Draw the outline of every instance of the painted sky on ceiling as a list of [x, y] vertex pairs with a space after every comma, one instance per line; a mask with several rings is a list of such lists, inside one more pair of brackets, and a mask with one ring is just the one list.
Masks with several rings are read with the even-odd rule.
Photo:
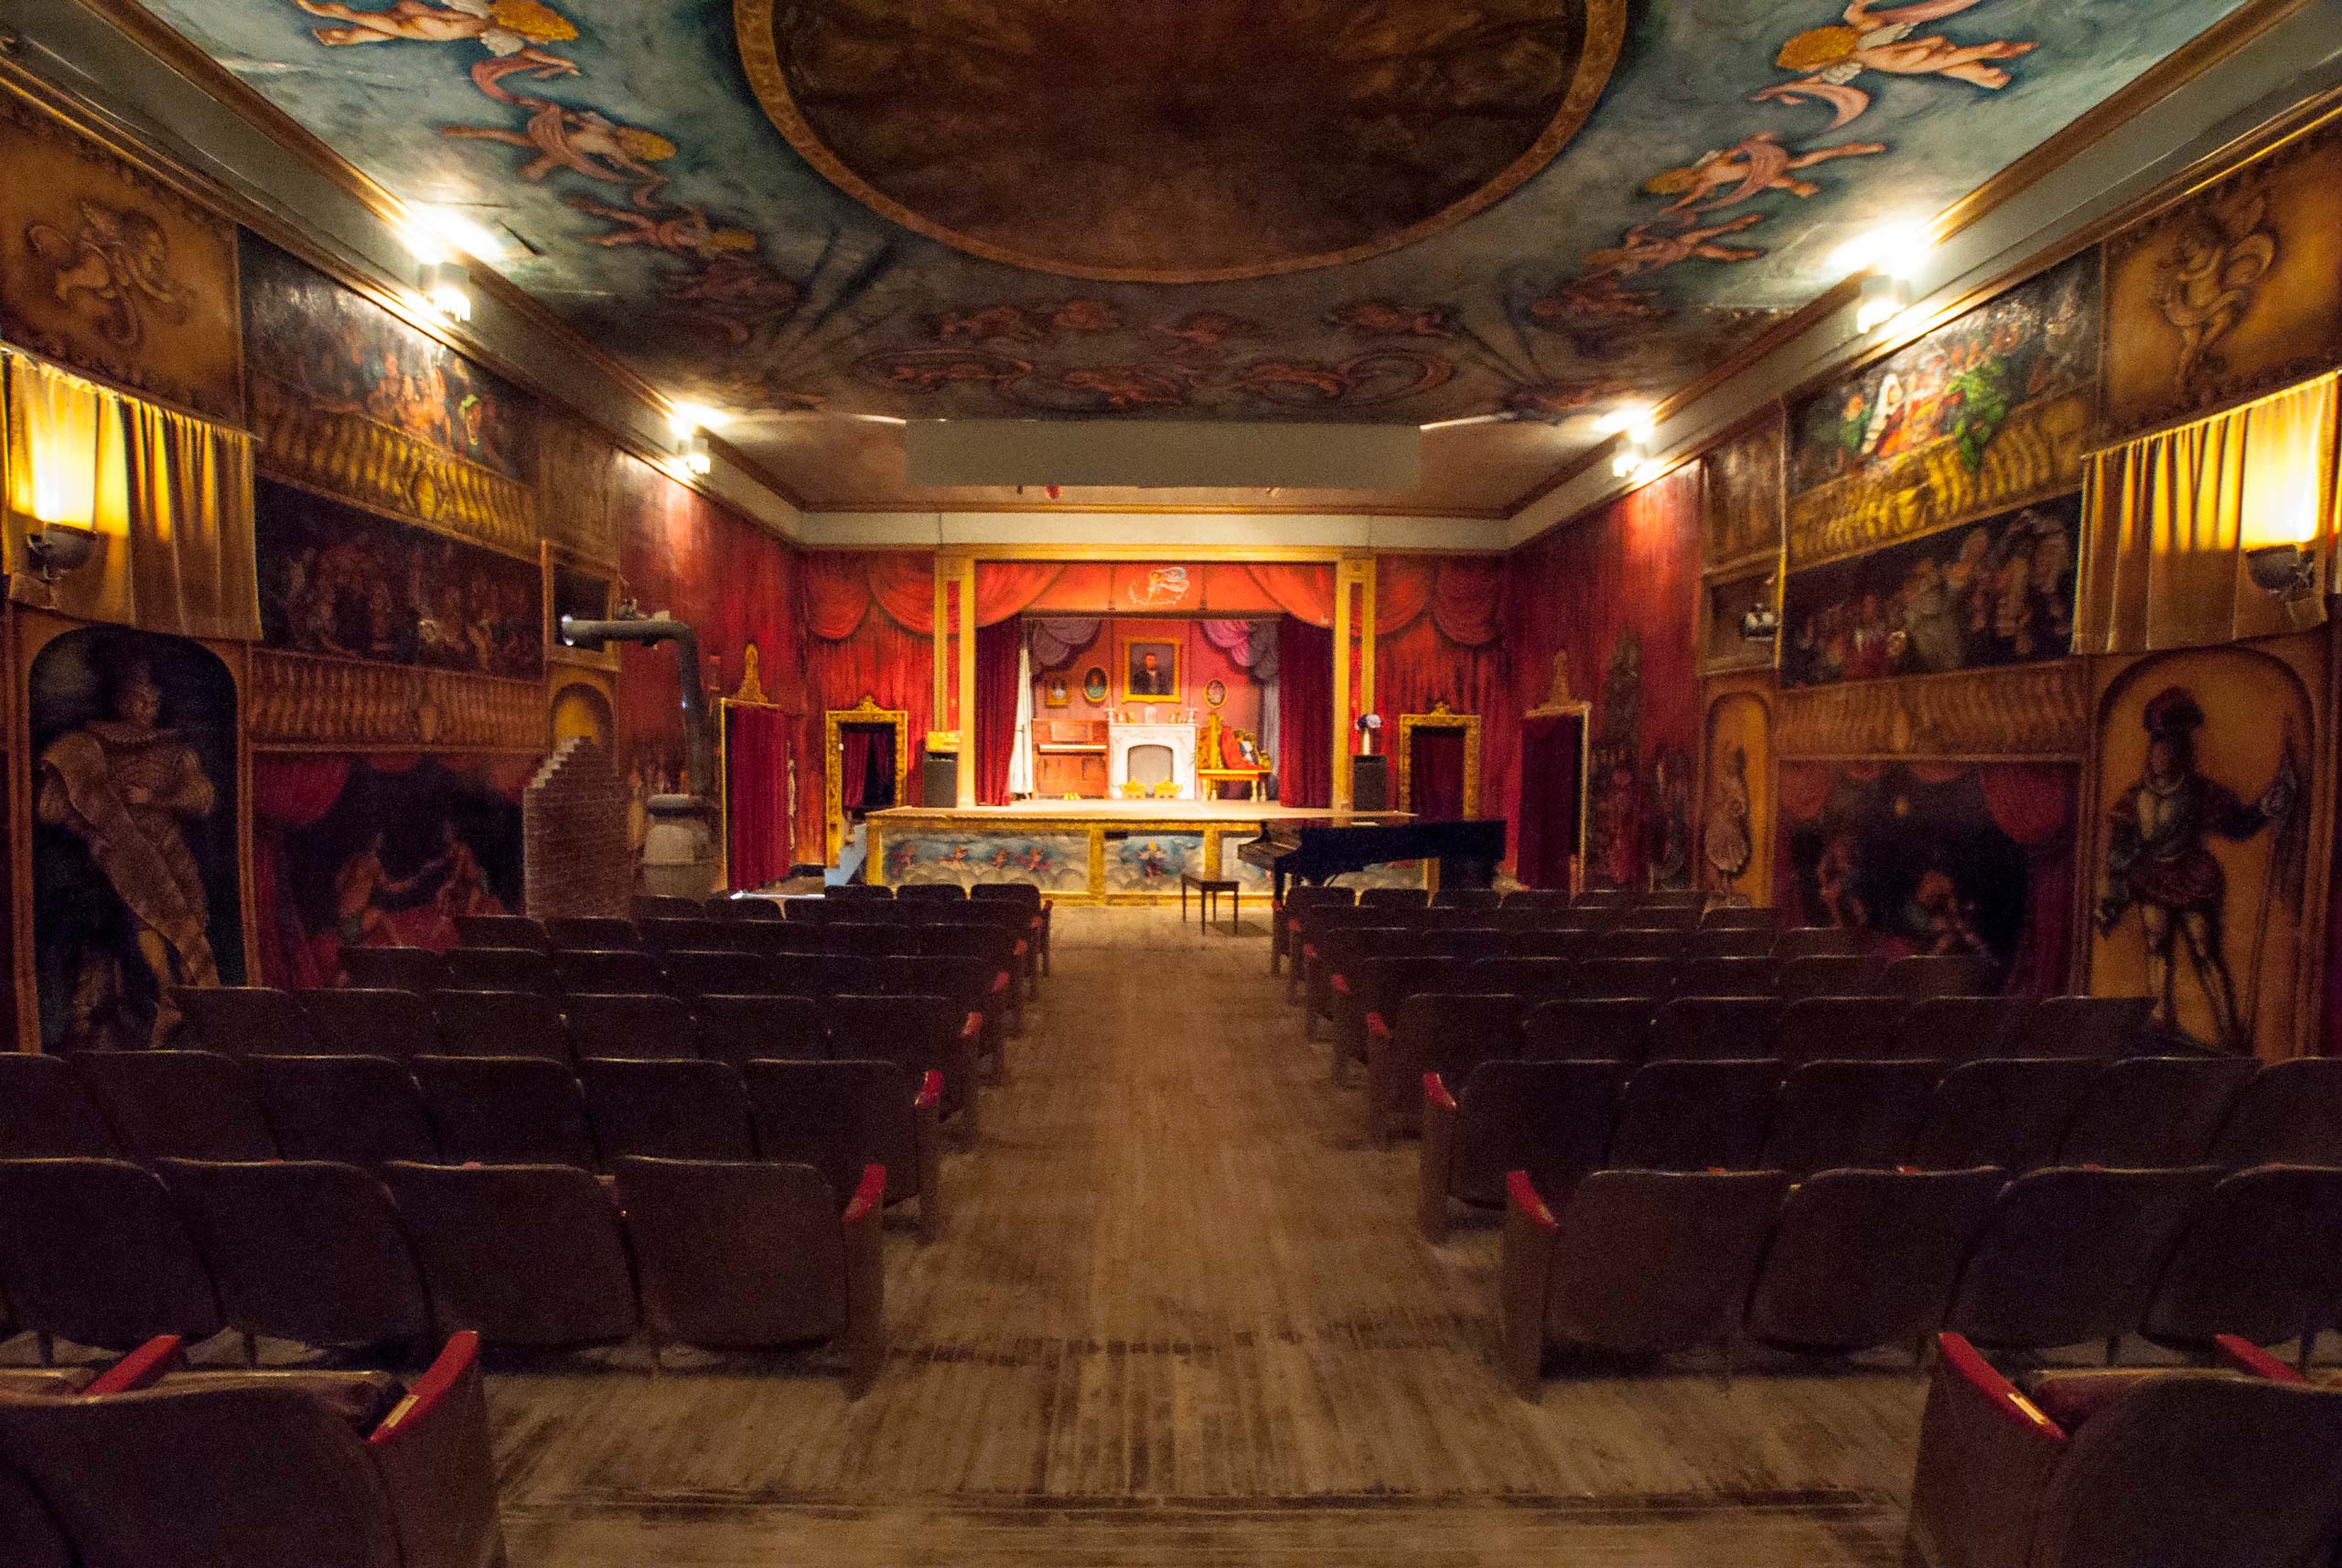
[[[1294, 49], [1316, 49], [1308, 78], [1397, 103], [1414, 144], [1389, 148], [1388, 168], [1444, 145], [1426, 97], [1445, 93], [1460, 122], [1491, 93], [1542, 114], [1539, 71], [1585, 86], [1606, 4], [1615, 5], [1616, 58], [1584, 123], [1563, 114], [1559, 153], [1471, 209], [1364, 259], [1232, 281], [1167, 284], [1065, 275], [993, 260], [886, 218], [824, 176], [775, 124], [770, 72], [752, 89], [731, 0], [149, 0], [150, 8], [392, 191], [506, 226], [527, 248], [506, 274], [663, 387], [739, 411], [820, 408], [919, 416], [1106, 413], [1423, 421], [1505, 410], [1586, 420], [1610, 401], [1678, 388], [1832, 282], [1831, 252], [1871, 225], [1939, 211], [2209, 26], [2238, 0], [1928, 0], [1900, 6], [1701, 0], [1504, 0], [1433, 6], [1404, 0], [1276, 7], [1347, 31], [1321, 48], [1289, 16], [1254, 62], [1223, 40], [1209, 69], [1296, 73]], [[866, 145], [876, 183], [943, 212], [1015, 199], [1079, 209], [1091, 184], [1048, 188], [1045, 116], [1004, 115], [1002, 162], [983, 158], [982, 118], [959, 122], [950, 145], [969, 160], [972, 193], [951, 190], [949, 168], [902, 166], [920, 84], [960, 70], [947, 40], [1011, 31], [1034, 0], [742, 0], [737, 23], [832, 90], [842, 60], [870, 68], [822, 102], [824, 145]], [[1051, 93], [1050, 70], [1010, 53], [952, 84], [965, 92]], [[1450, 34], [1494, 38], [1478, 75], [1425, 76]], [[925, 52], [884, 53], [908, 9], [926, 22]], [[1222, 81], [1199, 112], [1241, 112], [1252, 89]], [[1420, 193], [1388, 193], [1392, 225], [1429, 209]], [[1397, 63], [1360, 87], [1356, 63], [1379, 47]], [[899, 102], [883, 91], [897, 60], [909, 76]], [[826, 27], [826, 49], [790, 48]]]

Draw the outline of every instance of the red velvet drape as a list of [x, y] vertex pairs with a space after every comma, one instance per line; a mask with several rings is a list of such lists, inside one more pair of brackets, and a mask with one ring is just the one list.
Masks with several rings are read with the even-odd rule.
[[313, 824], [329, 811], [347, 782], [353, 763], [348, 757], [270, 757], [256, 761], [252, 771], [254, 855], [253, 917], [260, 947], [262, 983], [277, 988], [314, 988], [330, 983], [332, 977], [319, 972], [297, 915], [287, 903], [281, 841], [286, 832]]
[[974, 661], [976, 716], [975, 746], [976, 794], [980, 805], [1009, 804], [1009, 772], [1015, 744], [1023, 628], [1021, 621], [1011, 618], [980, 626], [975, 638]]
[[1330, 628], [1333, 622], [1334, 570], [1330, 564], [1255, 564], [1245, 568], [1256, 585], [1288, 617], [1318, 628]]
[[1411, 731], [1410, 765], [1411, 811], [1418, 817], [1436, 821], [1461, 820], [1465, 814], [1465, 735], [1461, 729], [1450, 727], [1420, 727]]
[[1284, 805], [1319, 809], [1331, 804], [1331, 755], [1333, 638], [1329, 629], [1287, 615], [1280, 627], [1278, 796]]
[[1581, 807], [1580, 779], [1584, 716], [1568, 714], [1525, 719], [1520, 725], [1518, 799], [1507, 804], [1514, 819], [1513, 842], [1517, 877], [1530, 887], [1570, 888], [1572, 863], [1579, 841]]
[[2064, 768], [2018, 766], [1988, 766], [1977, 771], [1987, 810], [1999, 829], [2026, 850], [2030, 886], [2026, 911], [2004, 989], [2011, 994], [2056, 995], [2066, 991], [2070, 956], [2068, 913], [2074, 885], [2074, 774]]
[[838, 759], [841, 806], [848, 812], [861, 810], [865, 806], [876, 726], [864, 725], [840, 725], [840, 752]]
[[731, 888], [753, 891], [787, 877], [790, 867], [790, 827], [787, 812], [786, 777], [790, 736], [787, 717], [776, 708], [743, 705], [726, 708], [725, 768], [728, 879]]
[[[933, 557], [928, 553], [822, 553], [803, 556], [804, 623], [809, 634], [803, 648], [804, 682], [809, 693], [809, 740], [800, 752], [797, 840], [810, 845], [822, 841], [823, 769], [837, 760], [819, 756], [819, 714], [825, 710], [854, 708], [866, 696], [884, 708], [906, 711], [908, 742], [915, 750], [934, 724], [931, 714]], [[849, 771], [843, 783], [861, 776]]]
[[1055, 583], [1066, 567], [1059, 562], [984, 562], [975, 564], [976, 620], [981, 628], [1020, 615], [1030, 607]]

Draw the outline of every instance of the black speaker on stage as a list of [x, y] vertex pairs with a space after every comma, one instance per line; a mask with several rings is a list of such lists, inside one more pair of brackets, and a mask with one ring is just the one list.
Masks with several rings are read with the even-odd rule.
[[1351, 759], [1353, 778], [1352, 799], [1353, 811], [1362, 812], [1380, 812], [1389, 811], [1391, 799], [1388, 757], [1380, 754], [1354, 756]]
[[931, 808], [951, 808], [957, 805], [958, 757], [956, 752], [929, 750], [924, 753], [920, 776], [922, 805]]

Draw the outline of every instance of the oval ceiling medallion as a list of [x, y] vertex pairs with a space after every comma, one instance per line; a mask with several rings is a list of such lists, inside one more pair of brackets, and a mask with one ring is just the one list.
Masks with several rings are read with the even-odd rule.
[[734, 0], [747, 78], [768, 114], [794, 147], [829, 179], [886, 219], [978, 256], [1048, 273], [1107, 280], [1190, 284], [1264, 275], [1363, 260], [1433, 234], [1497, 201], [1553, 159], [1592, 111], [1620, 50], [1625, 0]]

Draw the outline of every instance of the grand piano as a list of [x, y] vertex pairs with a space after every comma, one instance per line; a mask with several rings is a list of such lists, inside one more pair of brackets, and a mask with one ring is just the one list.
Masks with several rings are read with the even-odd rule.
[[1274, 819], [1264, 821], [1261, 836], [1238, 846], [1239, 859], [1272, 872], [1275, 895], [1282, 899], [1289, 881], [1314, 882], [1391, 861], [1437, 860], [1442, 888], [1488, 887], [1507, 849], [1507, 824], [1503, 820], [1421, 821], [1404, 817], [1385, 820], [1363, 816], [1331, 820]]

